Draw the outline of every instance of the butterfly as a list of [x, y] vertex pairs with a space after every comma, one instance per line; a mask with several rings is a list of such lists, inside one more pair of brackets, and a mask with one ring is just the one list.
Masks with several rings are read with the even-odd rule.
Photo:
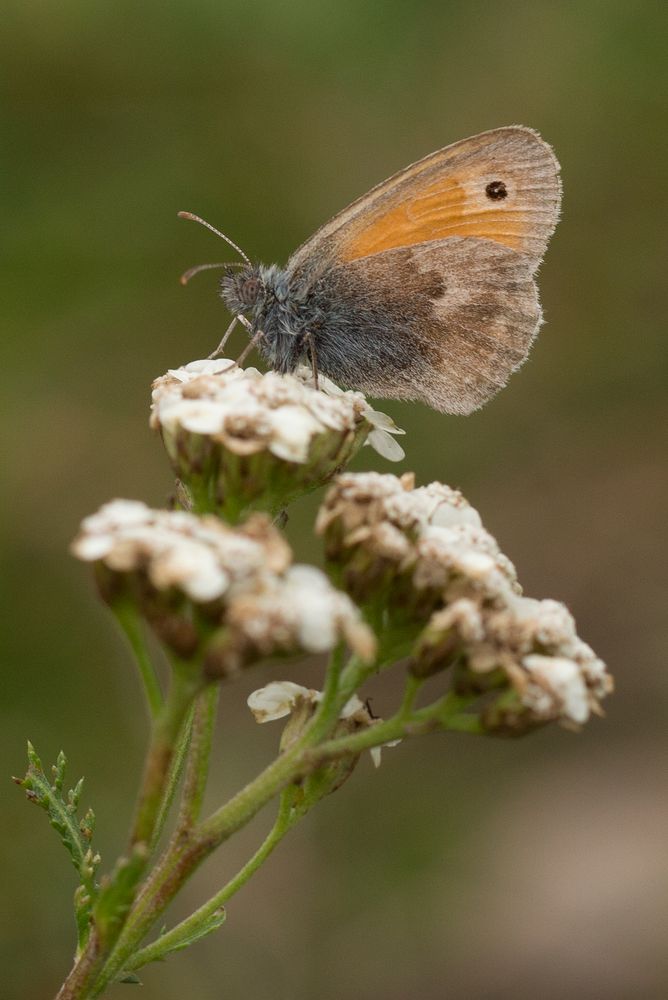
[[327, 222], [293, 253], [284, 268], [253, 263], [230, 239], [192, 213], [178, 214], [205, 224], [243, 256], [243, 264], [201, 265], [185, 273], [182, 282], [204, 267], [224, 266], [219, 292], [234, 318], [214, 356], [220, 353], [236, 322], [242, 322], [251, 334], [249, 347], [256, 346], [276, 371], [287, 373], [309, 358], [315, 374], [321, 372], [337, 382], [375, 397], [422, 401], [438, 411], [467, 415], [490, 399], [525, 360], [542, 320], [535, 275], [559, 216], [561, 193], [558, 162], [550, 146], [532, 129], [512, 125], [484, 132], [436, 151], [385, 180]]

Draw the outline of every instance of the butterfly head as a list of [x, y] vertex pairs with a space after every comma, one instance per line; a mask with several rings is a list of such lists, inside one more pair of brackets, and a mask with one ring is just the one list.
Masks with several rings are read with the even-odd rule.
[[253, 313], [262, 302], [265, 296], [265, 288], [259, 267], [250, 264], [238, 269], [231, 266], [226, 267], [220, 282], [220, 293], [228, 308], [234, 314], [240, 314]]

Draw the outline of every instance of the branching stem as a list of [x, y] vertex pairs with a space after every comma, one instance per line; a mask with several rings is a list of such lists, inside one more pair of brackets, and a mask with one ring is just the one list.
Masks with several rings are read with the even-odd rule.
[[266, 860], [301, 815], [292, 810], [292, 786], [283, 792], [277, 818], [271, 830], [256, 852], [231, 880], [209, 900], [171, 930], [162, 935], [154, 942], [136, 952], [125, 964], [125, 968], [131, 971], [138, 969], [150, 962], [160, 960], [169, 952], [177, 950], [199, 936], [202, 930], [222, 909], [225, 903], [242, 888], [254, 873]]

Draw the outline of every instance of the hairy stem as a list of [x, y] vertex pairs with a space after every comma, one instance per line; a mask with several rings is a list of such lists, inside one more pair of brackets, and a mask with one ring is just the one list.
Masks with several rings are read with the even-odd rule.
[[459, 711], [473, 699], [463, 699], [451, 692], [426, 708], [411, 712], [407, 701], [415, 697], [419, 685], [407, 685], [406, 698], [398, 713], [389, 719], [351, 734], [326, 741], [305, 751], [304, 759], [312, 769], [329, 760], [349, 754], [357, 754], [365, 750], [399, 739], [404, 739], [438, 730], [451, 730], [477, 733], [481, 731], [478, 715]]
[[92, 996], [98, 996], [125, 966], [127, 962], [158, 918], [182, 886], [205, 859], [222, 843], [243, 826], [269, 801], [283, 788], [294, 780], [300, 769], [299, 756], [303, 748], [300, 743], [280, 756], [254, 780], [191, 832], [177, 832], [149, 877], [137, 898], [114, 950], [97, 980]]
[[210, 756], [220, 692], [219, 684], [211, 684], [198, 694], [195, 704], [189, 751], [186, 766], [180, 813], [177, 825], [180, 830], [192, 827], [199, 819], [208, 775]]
[[158, 814], [155, 824], [150, 847], [150, 854], [153, 855], [157, 847], [173, 805], [174, 800], [184, 769], [189, 750], [194, 714], [194, 707], [192, 705], [182, 731], [172, 761], [167, 782]]

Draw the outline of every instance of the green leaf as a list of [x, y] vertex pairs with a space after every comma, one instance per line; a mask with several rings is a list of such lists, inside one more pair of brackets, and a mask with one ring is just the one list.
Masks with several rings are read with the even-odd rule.
[[126, 968], [134, 970], [154, 961], [163, 961], [171, 954], [183, 950], [221, 927], [226, 918], [226, 911], [222, 905], [206, 918], [198, 919], [196, 926], [190, 926], [190, 917], [168, 932], [163, 926], [161, 934], [154, 942], [138, 950], [129, 960], [126, 964]]
[[28, 771], [23, 779], [13, 778], [15, 782], [26, 791], [27, 798], [46, 811], [51, 825], [57, 831], [79, 876], [80, 883], [74, 894], [75, 917], [77, 926], [79, 950], [83, 948], [89, 933], [92, 908], [98, 893], [96, 874], [101, 858], [91, 847], [95, 818], [90, 808], [81, 819], [77, 815], [83, 784], [83, 777], [64, 796], [63, 791], [67, 760], [62, 750], [58, 755], [56, 762], [51, 768], [53, 779], [51, 784], [44, 771], [41, 761], [32, 744], [28, 741]]
[[176, 940], [171, 941], [167, 946], [160, 957], [164, 960], [169, 954], [182, 950], [212, 933], [221, 927], [225, 921], [226, 917], [226, 910], [222, 906], [210, 916], [202, 921], [200, 925]]

